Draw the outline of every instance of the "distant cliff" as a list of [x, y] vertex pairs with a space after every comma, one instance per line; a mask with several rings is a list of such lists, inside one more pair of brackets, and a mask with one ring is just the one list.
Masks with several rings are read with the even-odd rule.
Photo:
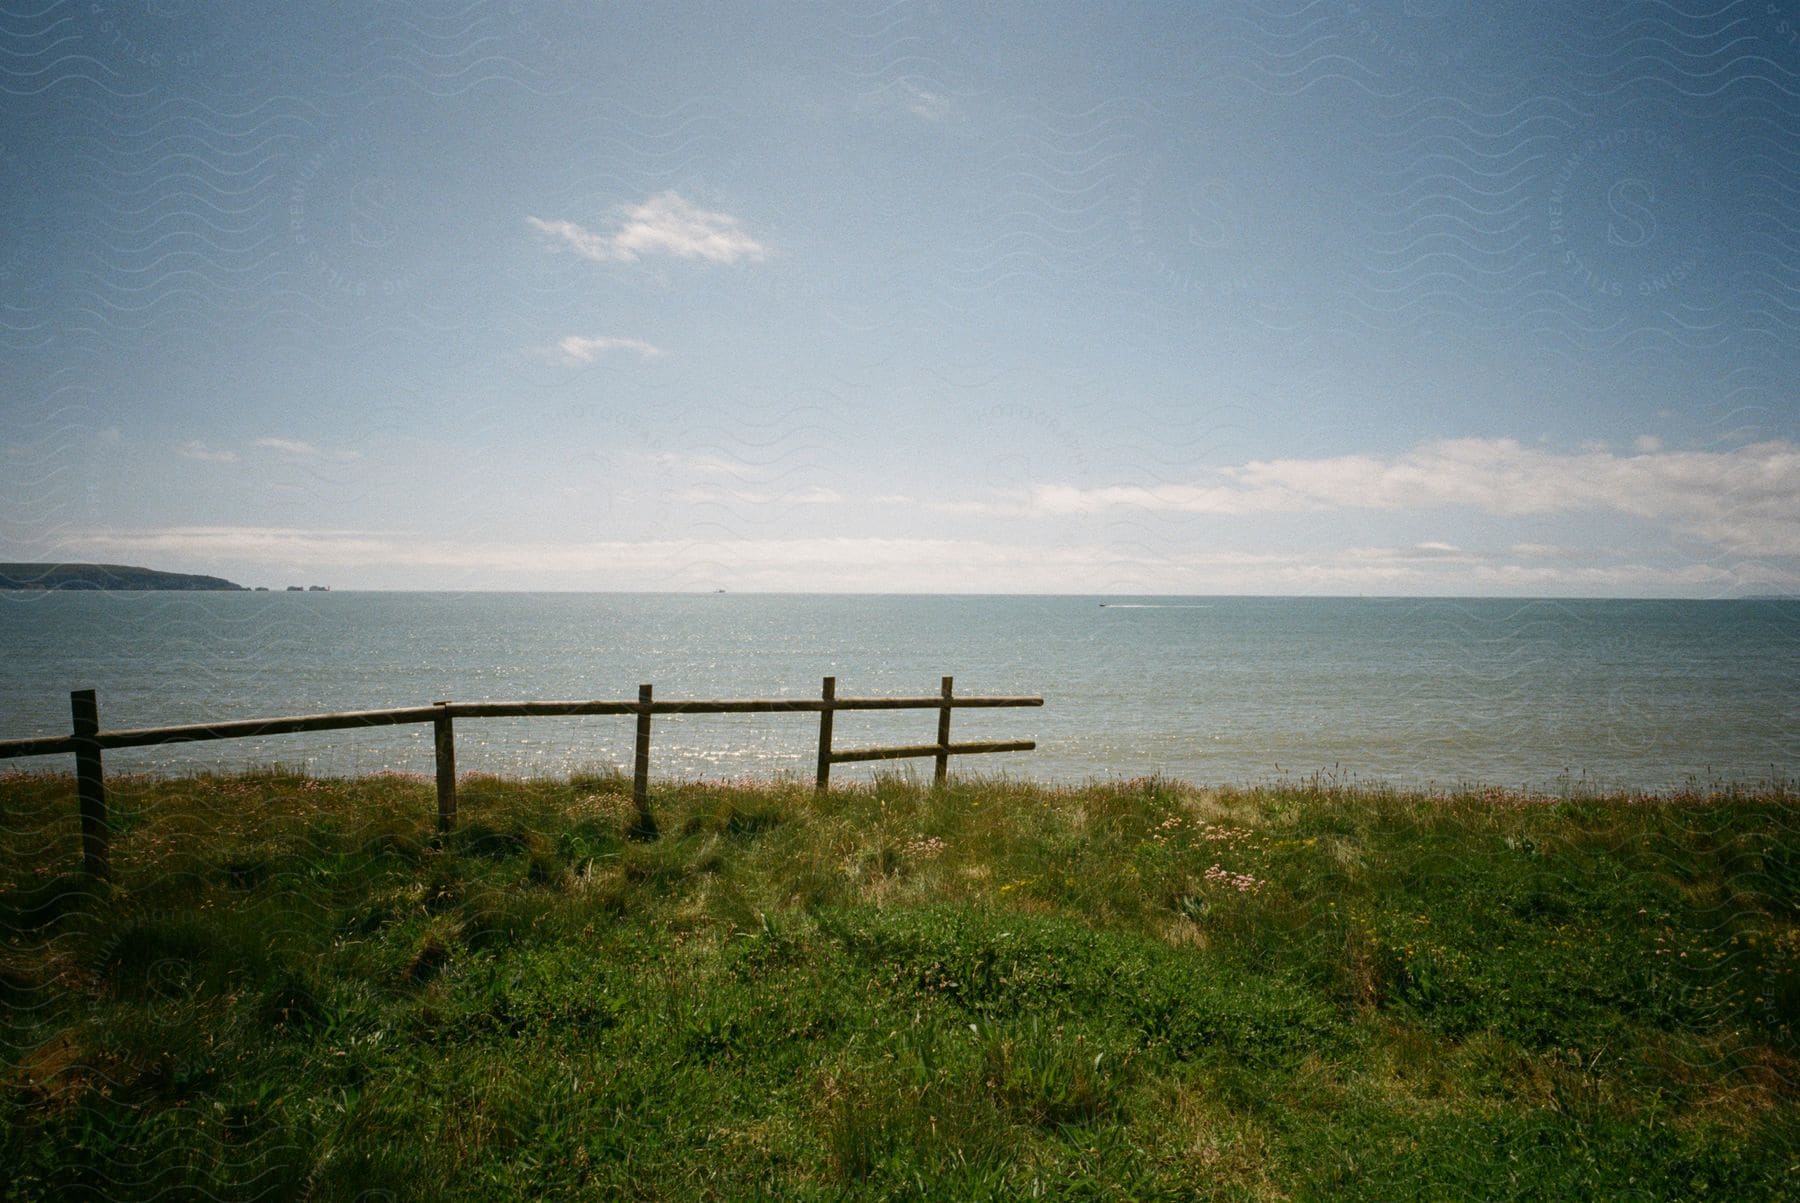
[[244, 591], [245, 587], [219, 577], [169, 572], [139, 567], [104, 564], [56, 563], [0, 563], [0, 590], [139, 590]]

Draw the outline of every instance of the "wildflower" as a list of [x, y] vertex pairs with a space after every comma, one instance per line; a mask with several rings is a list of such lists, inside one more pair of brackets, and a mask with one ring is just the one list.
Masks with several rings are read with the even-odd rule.
[[1225, 869], [1220, 864], [1214, 864], [1206, 870], [1204, 877], [1207, 882], [1228, 886], [1237, 890], [1241, 893], [1258, 893], [1267, 882], [1247, 873], [1234, 873]]

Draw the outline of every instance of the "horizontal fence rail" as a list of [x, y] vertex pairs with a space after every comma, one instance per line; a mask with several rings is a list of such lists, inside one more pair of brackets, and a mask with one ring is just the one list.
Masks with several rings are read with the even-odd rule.
[[[105, 750], [194, 742], [421, 723], [433, 724], [439, 831], [450, 831], [456, 817], [456, 780], [453, 724], [455, 719], [626, 715], [635, 716], [633, 799], [636, 812], [632, 832], [637, 838], [656, 838], [657, 828], [649, 807], [648, 787], [651, 721], [655, 715], [818, 713], [820, 722], [815, 788], [827, 790], [832, 764], [907, 758], [935, 758], [934, 784], [945, 783], [949, 756], [1034, 750], [1034, 740], [951, 743], [950, 718], [953, 709], [1039, 707], [1042, 697], [955, 697], [952, 677], [944, 676], [937, 696], [894, 698], [837, 698], [835, 677], [824, 677], [818, 699], [736, 699], [654, 700], [652, 684], [641, 684], [637, 701], [440, 702], [422, 706], [101, 731], [94, 690], [71, 692], [72, 735], [0, 740], [0, 759], [72, 753], [75, 757], [85, 871], [97, 877], [109, 876], [110, 836], [101, 753]], [[839, 711], [884, 711], [934, 708], [939, 716], [935, 743], [845, 750], [832, 748], [833, 715]]]

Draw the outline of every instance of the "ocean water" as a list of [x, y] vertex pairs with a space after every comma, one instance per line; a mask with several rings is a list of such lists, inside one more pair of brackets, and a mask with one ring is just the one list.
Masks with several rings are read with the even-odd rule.
[[[1692, 783], [1793, 781], [1800, 765], [1800, 601], [1716, 601], [366, 593], [66, 593], [0, 595], [0, 739], [68, 731], [68, 690], [97, 689], [103, 729], [478, 699], [635, 698], [639, 682], [653, 682], [658, 699], [817, 696], [822, 675], [837, 676], [839, 696], [932, 695], [948, 673], [961, 694], [1040, 694], [1044, 708], [956, 713], [953, 739], [1037, 739], [1036, 752], [958, 758], [952, 769], [1070, 782], [1161, 773], [1201, 783], [1243, 784], [1324, 773], [1343, 781], [1423, 787], [1480, 784], [1539, 790], [1676, 789]], [[176, 772], [281, 764], [325, 774], [431, 770], [430, 728], [415, 726], [108, 752], [109, 770]], [[658, 779], [810, 776], [818, 725], [811, 714], [657, 718], [651, 768]], [[458, 769], [526, 776], [631, 763], [630, 718], [459, 721]], [[930, 742], [935, 712], [837, 716], [835, 746]], [[929, 761], [838, 766], [833, 777], [858, 778], [880, 769], [930, 773]], [[61, 757], [10, 763], [66, 767]]]

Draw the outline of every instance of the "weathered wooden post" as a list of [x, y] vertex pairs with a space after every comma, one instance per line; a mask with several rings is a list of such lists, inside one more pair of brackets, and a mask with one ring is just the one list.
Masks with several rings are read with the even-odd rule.
[[649, 795], [648, 784], [651, 722], [652, 684], [640, 684], [639, 707], [637, 712], [633, 785], [633, 799], [636, 815], [630, 834], [633, 839], [650, 840], [657, 838], [658, 831], [654, 818], [649, 809]]
[[97, 737], [99, 726], [95, 690], [72, 691], [70, 696], [76, 767], [78, 801], [82, 839], [84, 871], [90, 876], [103, 880], [110, 878], [109, 848], [110, 838], [101, 750]]
[[455, 825], [457, 804], [456, 795], [456, 770], [452, 720], [448, 712], [449, 700], [434, 702], [437, 707], [444, 708], [444, 712], [433, 720], [438, 812], [438, 832], [447, 834]]
[[822, 679], [822, 707], [820, 713], [819, 744], [816, 771], [816, 791], [822, 793], [828, 789], [831, 763], [831, 751], [835, 690], [835, 676], [827, 676]]
[[950, 704], [953, 691], [953, 676], [943, 676], [941, 683], [941, 694], [943, 702], [939, 709], [934, 783], [937, 788], [943, 788], [946, 783], [949, 757], [950, 729], [952, 708]]

